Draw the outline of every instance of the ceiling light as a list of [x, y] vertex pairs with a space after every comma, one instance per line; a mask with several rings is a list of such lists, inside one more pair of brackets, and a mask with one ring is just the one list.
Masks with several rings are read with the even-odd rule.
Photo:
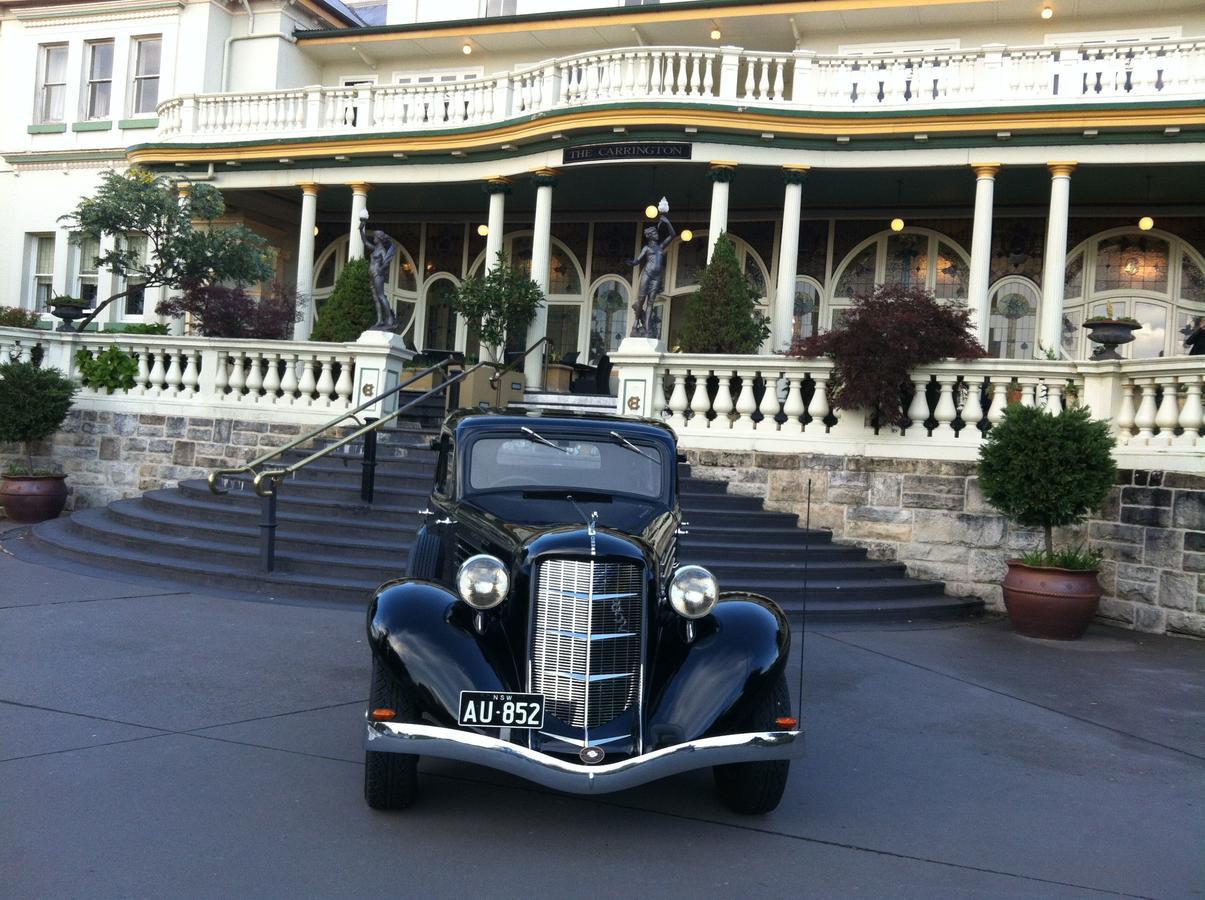
[[471, 43], [467, 42], [462, 45], [462, 53], [467, 56], [472, 54], [473, 50]]
[[393, 158], [398, 159], [403, 159], [407, 158], [407, 154], [403, 152], [396, 152], [392, 154]]
[[455, 157], [465, 157], [465, 151], [459, 150], [451, 150], [451, 155]]
[[315, 237], [319, 235], [319, 228], [316, 224], [313, 229], [313, 234]]
[[488, 225], [484, 224], [480, 224], [477, 228], [478, 235], [484, 237], [488, 235], [489, 231]]
[[683, 229], [680, 235], [682, 242], [690, 242], [694, 237], [692, 229], [686, 228], [688, 229]]
[[1040, 14], [1042, 19], [1047, 20], [1052, 19], [1054, 12], [1052, 6], [1047, 4], [1042, 7]]
[[717, 27], [713, 27], [710, 32], [710, 38], [713, 40], [720, 40], [722, 35], [720, 29]]
[[658, 217], [658, 211], [655, 205], [649, 204], [645, 209], [645, 214], [646, 218], [650, 219], [654, 219]]
[[890, 225], [890, 229], [894, 232], [899, 232], [903, 230], [905, 226], [905, 222], [902, 218], [896, 217], [891, 220]]
[[1152, 217], [1148, 216], [1142, 216], [1138, 222], [1138, 227], [1140, 230], [1147, 231], [1151, 230], [1154, 226], [1154, 221]]

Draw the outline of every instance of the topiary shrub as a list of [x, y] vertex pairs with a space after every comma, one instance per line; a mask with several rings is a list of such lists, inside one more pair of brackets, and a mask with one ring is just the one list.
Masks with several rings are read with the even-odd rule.
[[77, 351], [74, 358], [81, 382], [85, 386], [111, 393], [118, 389], [127, 391], [134, 388], [138, 371], [138, 363], [132, 355], [123, 351], [116, 346], [111, 346], [95, 355], [85, 348]]
[[864, 408], [876, 410], [884, 421], [897, 425], [906, 425], [901, 393], [910, 383], [909, 375], [916, 367], [947, 358], [972, 359], [986, 356], [986, 351], [969, 332], [969, 310], [964, 306], [940, 302], [924, 288], [882, 284], [869, 294], [854, 295], [852, 306], [835, 329], [794, 342], [789, 355], [803, 357], [830, 356], [835, 362], [828, 386], [832, 407], [848, 410]]
[[987, 501], [1001, 513], [1022, 526], [1043, 529], [1047, 566], [1057, 561], [1053, 545], [1053, 527], [1079, 523], [1101, 506], [1115, 480], [1116, 468], [1111, 452], [1115, 443], [1107, 422], [1091, 419], [1088, 408], [1073, 408], [1054, 416], [1040, 408], [1009, 405], [1002, 421], [990, 430], [981, 446], [978, 470], [980, 487]]
[[687, 300], [684, 325], [679, 340], [680, 350], [687, 353], [754, 354], [770, 334], [769, 319], [758, 310], [759, 295], [740, 267], [734, 245], [724, 233], [717, 240], [712, 257], [701, 276], [699, 290]]
[[496, 361], [502, 360], [508, 336], [524, 336], [538, 309], [544, 302], [544, 296], [539, 286], [520, 268], [511, 265], [504, 254], [500, 251], [493, 269], [483, 277], [475, 276], [466, 279], [456, 290], [450, 301], [453, 310], [477, 327], [481, 345], [488, 350]]
[[350, 261], [343, 267], [332, 294], [321, 307], [319, 317], [313, 328], [311, 339], [316, 341], [343, 342], [354, 341], [376, 322], [376, 311], [372, 296], [367, 259], [356, 259]]
[[0, 366], [0, 442], [22, 442], [26, 460], [26, 468], [23, 472], [15, 465], [10, 470], [10, 474], [34, 475], [32, 452], [32, 443], [47, 438], [61, 426], [71, 407], [76, 390], [74, 382], [57, 369], [41, 369], [29, 363], [7, 363]]

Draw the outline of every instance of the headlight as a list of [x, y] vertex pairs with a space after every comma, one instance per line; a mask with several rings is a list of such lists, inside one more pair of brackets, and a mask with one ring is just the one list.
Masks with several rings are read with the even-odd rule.
[[492, 608], [503, 602], [509, 590], [509, 575], [503, 563], [495, 557], [480, 553], [471, 557], [462, 564], [457, 574], [457, 587], [462, 600], [476, 609], [483, 610]]
[[679, 614], [688, 619], [698, 619], [710, 613], [718, 601], [718, 583], [714, 576], [701, 566], [687, 565], [677, 569], [670, 580], [668, 595], [672, 607]]

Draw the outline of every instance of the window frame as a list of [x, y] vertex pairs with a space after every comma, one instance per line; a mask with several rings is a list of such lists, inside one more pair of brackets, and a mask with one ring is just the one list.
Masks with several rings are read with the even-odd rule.
[[[84, 121], [102, 121], [111, 119], [113, 112], [113, 86], [115, 63], [116, 41], [112, 38], [86, 41], [84, 45], [84, 63], [81, 97], [81, 116]], [[93, 78], [93, 63], [97, 50], [105, 45], [110, 48], [107, 78]], [[94, 98], [93, 87], [107, 83], [108, 87], [106, 107], [103, 113], [98, 113], [93, 103]]]
[[[163, 45], [163, 36], [159, 34], [137, 36], [131, 39], [129, 93], [127, 101], [127, 109], [131, 116], [152, 116], [157, 114], [162, 81]], [[154, 74], [140, 74], [139, 66], [144, 46], [152, 42], [159, 42], [159, 62]], [[139, 90], [141, 82], [152, 80], [156, 81], [154, 100], [150, 109], [139, 109]]]
[[[26, 286], [26, 293], [29, 299], [29, 309], [46, 315], [49, 311], [48, 301], [54, 296], [54, 274], [56, 250], [56, 235], [52, 232], [28, 232], [27, 237], [27, 257], [29, 274]], [[49, 242], [49, 270], [40, 273], [38, 265], [42, 240]], [[46, 287], [45, 301], [39, 300], [39, 289], [42, 285]]]
[[[36, 79], [34, 122], [38, 124], [55, 124], [65, 122], [67, 111], [67, 89], [70, 60], [70, 50], [68, 42], [54, 42], [38, 45], [38, 55]], [[52, 82], [48, 80], [50, 53], [59, 50], [64, 53], [61, 81]], [[59, 113], [57, 117], [46, 115], [46, 90], [52, 87], [60, 88], [62, 95], [59, 105]]]

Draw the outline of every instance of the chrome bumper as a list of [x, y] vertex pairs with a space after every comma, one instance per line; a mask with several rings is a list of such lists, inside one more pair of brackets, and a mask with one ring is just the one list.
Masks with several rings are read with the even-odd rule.
[[685, 771], [725, 764], [799, 758], [803, 754], [803, 731], [780, 731], [726, 735], [689, 741], [609, 764], [590, 766], [578, 764], [494, 738], [467, 731], [421, 724], [367, 721], [365, 749], [376, 752], [394, 752], [464, 761], [507, 772], [556, 790], [579, 794], [612, 792], [629, 788]]

